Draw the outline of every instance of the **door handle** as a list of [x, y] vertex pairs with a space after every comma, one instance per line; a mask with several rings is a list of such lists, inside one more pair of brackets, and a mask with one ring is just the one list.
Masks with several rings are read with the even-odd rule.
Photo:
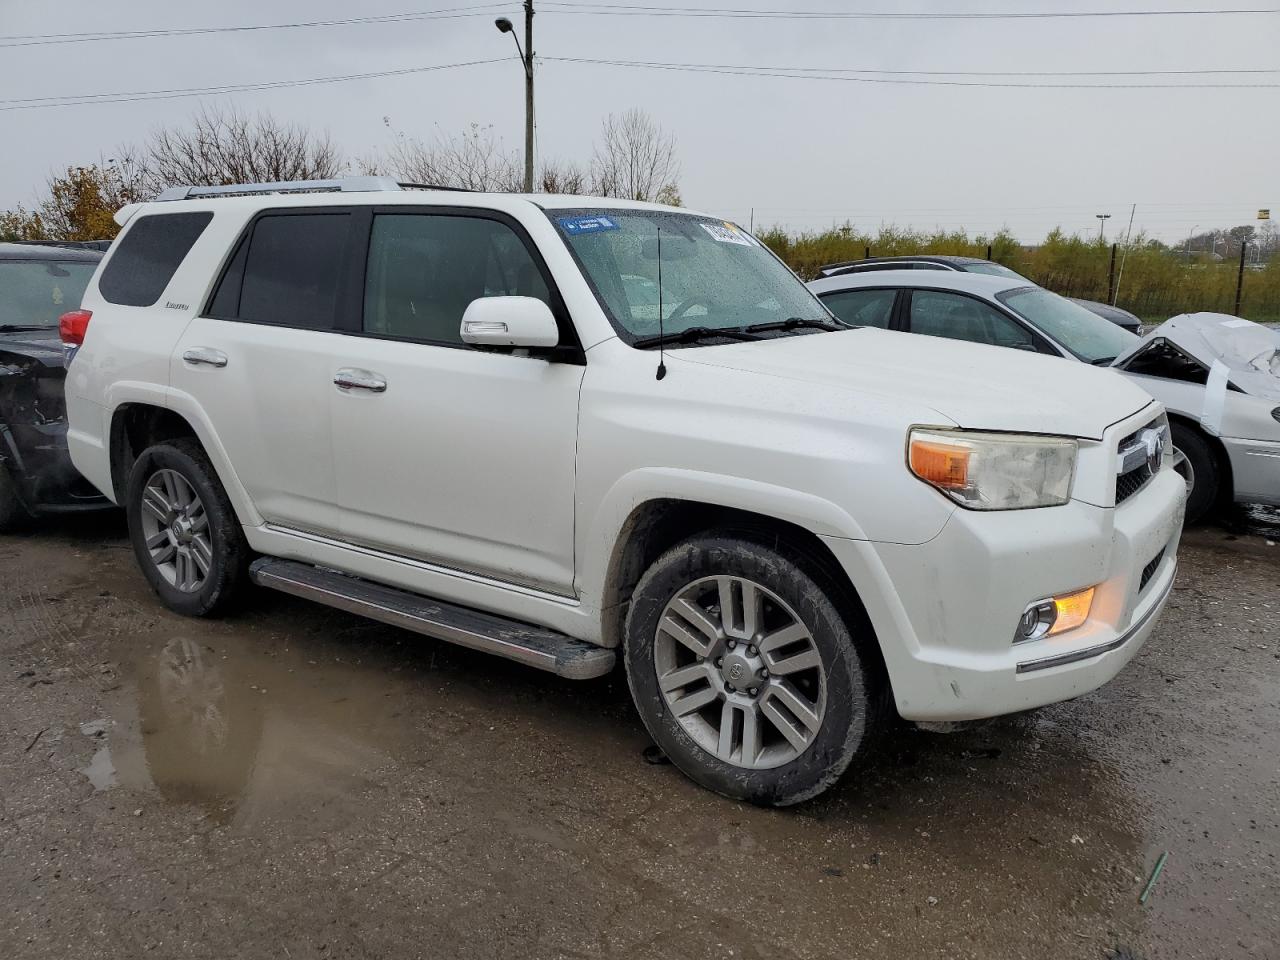
[[217, 368], [227, 367], [228, 359], [225, 353], [216, 349], [205, 347], [196, 347], [183, 352], [183, 361], [193, 365], [205, 365]]
[[358, 389], [381, 394], [387, 390], [387, 380], [379, 374], [367, 370], [347, 367], [339, 369], [333, 379], [334, 384], [343, 390]]

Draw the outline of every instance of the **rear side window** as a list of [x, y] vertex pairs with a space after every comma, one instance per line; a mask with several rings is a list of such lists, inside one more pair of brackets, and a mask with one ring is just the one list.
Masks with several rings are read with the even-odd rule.
[[447, 345], [463, 345], [459, 329], [464, 311], [476, 299], [495, 296], [522, 296], [536, 298], [551, 306], [550, 292], [541, 272], [520, 237], [502, 222], [480, 217], [413, 214], [387, 214], [374, 217], [367, 266], [364, 306], [364, 332], [380, 336], [418, 340]]
[[897, 291], [893, 289], [867, 290], [859, 289], [827, 294], [821, 297], [823, 302], [838, 318], [846, 323], [857, 326], [867, 326], [887, 329], [890, 325]]
[[126, 233], [109, 259], [98, 284], [99, 290], [104, 299], [113, 304], [144, 307], [156, 304], [181, 263], [212, 218], [211, 212], [189, 212], [150, 215], [139, 218]]
[[269, 215], [256, 220], [249, 240], [238, 249], [213, 298], [211, 312], [220, 317], [309, 329], [334, 330], [337, 322], [339, 285], [343, 273], [350, 230], [350, 214], [344, 213]]

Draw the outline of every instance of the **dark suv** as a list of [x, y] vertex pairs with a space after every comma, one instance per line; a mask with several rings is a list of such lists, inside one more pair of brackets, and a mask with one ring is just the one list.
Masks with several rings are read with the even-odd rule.
[[67, 453], [64, 389], [65, 367], [58, 326], [60, 315], [79, 306], [83, 292], [104, 254], [98, 250], [45, 245], [4, 243], [0, 245], [0, 532], [36, 515], [109, 507], [109, 503], [76, 472]]
[[[819, 268], [821, 278], [876, 271], [913, 269], [953, 271], [984, 274], [1022, 280], [1027, 279], [1005, 266], [986, 259], [949, 255], [910, 255], [912, 256], [878, 257], [830, 264]], [[1142, 320], [1130, 312], [1109, 304], [1078, 298], [1067, 298], [1093, 313], [1137, 335], [1144, 334]]]

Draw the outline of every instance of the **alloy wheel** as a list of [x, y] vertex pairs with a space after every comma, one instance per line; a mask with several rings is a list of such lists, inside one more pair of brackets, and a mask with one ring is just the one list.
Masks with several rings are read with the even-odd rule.
[[213, 550], [205, 507], [192, 485], [177, 470], [161, 469], [152, 474], [144, 486], [141, 504], [141, 522], [143, 537], [152, 562], [160, 574], [170, 585], [183, 592], [196, 593], [202, 588], [209, 576], [213, 561]]
[[827, 673], [814, 638], [799, 616], [777, 595], [759, 583], [735, 575], [702, 578], [679, 590], [666, 606], [659, 620], [653, 650], [658, 684], [668, 709], [695, 743], [723, 762], [747, 769], [768, 769], [794, 761], [810, 747], [821, 728], [826, 707]]
[[1195, 473], [1194, 468], [1190, 460], [1180, 448], [1174, 447], [1172, 464], [1173, 468], [1184, 480], [1188, 497], [1192, 494], [1195, 484]]

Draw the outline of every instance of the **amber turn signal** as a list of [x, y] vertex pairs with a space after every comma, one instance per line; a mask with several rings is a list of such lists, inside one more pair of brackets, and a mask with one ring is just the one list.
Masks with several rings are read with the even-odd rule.
[[968, 470], [972, 451], [967, 447], [943, 443], [934, 440], [912, 439], [910, 449], [910, 468], [917, 477], [942, 489], [964, 489], [968, 484]]
[[1054, 598], [1056, 618], [1047, 635], [1053, 635], [1077, 628], [1085, 623], [1089, 616], [1095, 591], [1094, 586], [1074, 593]]

